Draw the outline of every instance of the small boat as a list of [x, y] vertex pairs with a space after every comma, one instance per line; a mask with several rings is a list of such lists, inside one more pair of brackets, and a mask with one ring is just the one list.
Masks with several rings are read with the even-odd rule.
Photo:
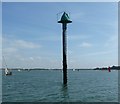
[[18, 69], [19, 72], [22, 70]]
[[72, 70], [75, 71], [75, 69]]
[[11, 69], [5, 68], [5, 75], [12, 75], [12, 72], [9, 70]]
[[11, 70], [7, 68], [7, 65], [5, 61], [4, 56], [3, 58], [5, 65], [6, 69], [5, 67], [5, 75], [12, 75], [12, 71]]

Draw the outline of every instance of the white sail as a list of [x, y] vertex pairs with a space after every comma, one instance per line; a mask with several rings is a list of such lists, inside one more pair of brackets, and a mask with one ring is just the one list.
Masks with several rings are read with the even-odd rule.
[[6, 68], [5, 69], [5, 75], [12, 75], [12, 71], [11, 73], [10, 69], [7, 68], [7, 65], [5, 61], [4, 56], [3, 59], [5, 63]]
[[5, 68], [5, 73], [8, 73], [9, 72], [7, 68]]
[[75, 71], [75, 69], [72, 70]]
[[5, 68], [5, 75], [11, 75], [13, 73], [7, 68]]

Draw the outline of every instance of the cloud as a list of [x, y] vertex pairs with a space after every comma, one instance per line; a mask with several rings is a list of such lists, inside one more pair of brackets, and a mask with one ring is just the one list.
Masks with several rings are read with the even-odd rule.
[[80, 44], [80, 47], [87, 48], [92, 47], [92, 44], [87, 42], [84, 42]]
[[5, 49], [9, 51], [10, 53], [10, 51], [13, 52], [21, 48], [30, 49], [36, 48], [40, 48], [41, 46], [42, 45], [35, 44], [35, 43], [23, 40], [12, 40], [4, 38], [3, 41], [3, 49]]
[[43, 37], [40, 39], [38, 40], [49, 41], [60, 41], [61, 39], [61, 33], [58, 37], [58, 35], [53, 35], [45, 37]]
[[24, 50], [24, 53], [28, 52], [28, 48], [30, 51], [32, 48], [32, 53], [34, 48], [34, 50], [37, 48], [41, 48], [41, 45], [39, 45], [35, 43], [29, 41], [21, 40], [16, 40], [4, 38], [3, 39], [2, 49], [3, 55], [8, 55], [8, 57], [11, 56], [13, 56], [14, 53], [14, 56], [17, 55], [21, 54], [21, 51]]
[[37, 48], [41, 47], [41, 46], [34, 43], [22, 40], [16, 40], [12, 43], [13, 45], [13, 46], [21, 48], [29, 48], [34, 49], [32, 48]]
[[96, 52], [85, 54], [86, 55], [92, 56], [97, 55], [103, 55], [114, 52], [112, 51], [99, 51], [101, 52]]
[[8, 48], [3, 48], [3, 52], [12, 53], [17, 51], [18, 49], [14, 47], [6, 47]]
[[34, 60], [34, 57], [29, 57], [30, 60]]

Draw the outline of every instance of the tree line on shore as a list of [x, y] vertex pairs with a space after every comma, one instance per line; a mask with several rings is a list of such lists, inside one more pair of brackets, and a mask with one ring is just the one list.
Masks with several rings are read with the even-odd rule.
[[[63, 70], [61, 69], [60, 69], [55, 68], [57, 69], [52, 68], [54, 69], [42, 68], [28, 68], [30, 69], [26, 68], [11, 68], [9, 69], [18, 70]], [[108, 70], [108, 67], [97, 67], [95, 68], [90, 68], [92, 69], [88, 68], [90, 69], [84, 68], [86, 69], [81, 68], [83, 69], [80, 68], [73, 69], [75, 70], [79, 70], [77, 71], [82, 70]], [[120, 66], [113, 66], [109, 68], [112, 70], [120, 70]], [[0, 68], [4, 70], [6, 68]], [[72, 69], [67, 69], [70, 70], [74, 70]]]
[[[112, 70], [120, 70], [120, 66], [113, 66], [109, 68]], [[94, 70], [108, 70], [108, 67], [101, 67], [103, 68], [96, 67], [98, 68], [94, 68]]]

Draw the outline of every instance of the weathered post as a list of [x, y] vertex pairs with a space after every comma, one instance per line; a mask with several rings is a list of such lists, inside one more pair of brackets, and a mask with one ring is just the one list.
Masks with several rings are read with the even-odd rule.
[[67, 28], [67, 23], [71, 23], [72, 22], [69, 17], [67, 13], [65, 11], [62, 16], [60, 21], [58, 21], [58, 23], [62, 23], [63, 35], [62, 33], [63, 37], [63, 84], [67, 84], [67, 42], [66, 38], [67, 36], [66, 32]]

